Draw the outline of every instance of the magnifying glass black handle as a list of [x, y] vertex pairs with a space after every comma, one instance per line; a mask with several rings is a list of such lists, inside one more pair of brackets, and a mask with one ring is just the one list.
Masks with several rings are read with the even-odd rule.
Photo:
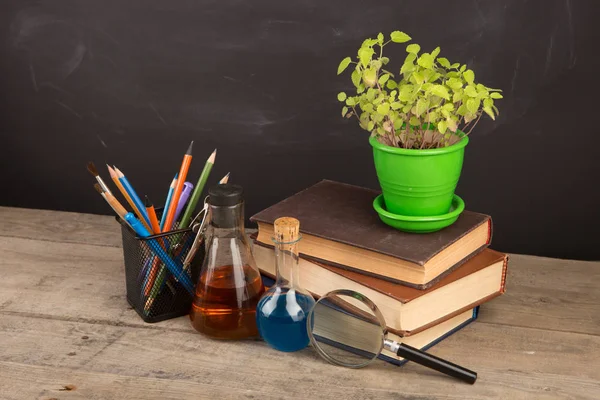
[[397, 355], [411, 361], [433, 369], [471, 384], [474, 384], [477, 378], [477, 373], [455, 364], [405, 344], [400, 344], [397, 351]]

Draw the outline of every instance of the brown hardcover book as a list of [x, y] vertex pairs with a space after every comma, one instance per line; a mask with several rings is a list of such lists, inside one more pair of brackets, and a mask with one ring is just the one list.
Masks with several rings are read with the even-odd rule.
[[[370, 298], [380, 309], [390, 330], [401, 336], [409, 336], [421, 331], [475, 307], [505, 292], [506, 273], [508, 265], [508, 255], [487, 248], [426, 290], [421, 290], [397, 284], [326, 264], [303, 259], [299, 260], [299, 285], [309, 291], [317, 298], [332, 290], [339, 289], [352, 289]], [[274, 249], [254, 240], [253, 253], [258, 267], [264, 275], [275, 277], [275, 254]]]
[[431, 286], [445, 275], [488, 246], [492, 235], [492, 221], [488, 215], [468, 211], [464, 211], [455, 223], [441, 231], [425, 234], [405, 233], [385, 225], [379, 218], [372, 206], [373, 199], [381, 192], [365, 188], [327, 180], [324, 180], [252, 216], [250, 220], [258, 224], [258, 241], [270, 245], [273, 232], [273, 223], [278, 217], [287, 216], [298, 218], [303, 238], [300, 249], [301, 257], [322, 262], [420, 289], [425, 289]]

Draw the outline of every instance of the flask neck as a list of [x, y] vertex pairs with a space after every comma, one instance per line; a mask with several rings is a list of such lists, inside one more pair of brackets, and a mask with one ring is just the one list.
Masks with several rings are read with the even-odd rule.
[[298, 248], [299, 238], [292, 242], [279, 242], [274, 239], [276, 258], [276, 286], [286, 286], [299, 288]]
[[224, 237], [233, 234], [240, 235], [244, 235], [244, 203], [240, 203], [233, 206], [220, 206], [210, 205], [209, 209], [210, 215], [210, 225], [215, 236]]

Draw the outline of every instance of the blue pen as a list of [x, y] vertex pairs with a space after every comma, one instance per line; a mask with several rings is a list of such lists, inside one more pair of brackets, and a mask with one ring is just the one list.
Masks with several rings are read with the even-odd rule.
[[[173, 261], [173, 260], [165, 251], [155, 239], [150, 239], [145, 241], [151, 249], [162, 261], [173, 275], [184, 287], [191, 295], [194, 295], [194, 287], [189, 277], [182, 268]], [[130, 212], [125, 215], [125, 220], [129, 223], [136, 233], [138, 235], [143, 238], [150, 236], [150, 234], [140, 221], [135, 216], [133, 213]]]
[[161, 216], [160, 226], [161, 232], [163, 231], [164, 223], [166, 218], [167, 212], [169, 208], [173, 193], [177, 182], [178, 174], [177, 172], [170, 186], [165, 204], [163, 209], [162, 218]]
[[115, 171], [117, 174], [119, 180], [129, 195], [142, 216], [144, 217], [146, 223], [151, 226], [149, 218], [147, 214], [145, 206], [135, 191], [132, 186], [122, 172], [115, 166]]

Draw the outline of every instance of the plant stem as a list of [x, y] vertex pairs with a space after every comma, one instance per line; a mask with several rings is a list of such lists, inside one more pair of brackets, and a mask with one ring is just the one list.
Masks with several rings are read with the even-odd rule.
[[466, 136], [468, 136], [471, 132], [473, 129], [477, 124], [483, 113], [484, 112], [480, 112], [480, 113], [474, 124], [472, 125], [469, 131], [470, 132], [466, 132]]

